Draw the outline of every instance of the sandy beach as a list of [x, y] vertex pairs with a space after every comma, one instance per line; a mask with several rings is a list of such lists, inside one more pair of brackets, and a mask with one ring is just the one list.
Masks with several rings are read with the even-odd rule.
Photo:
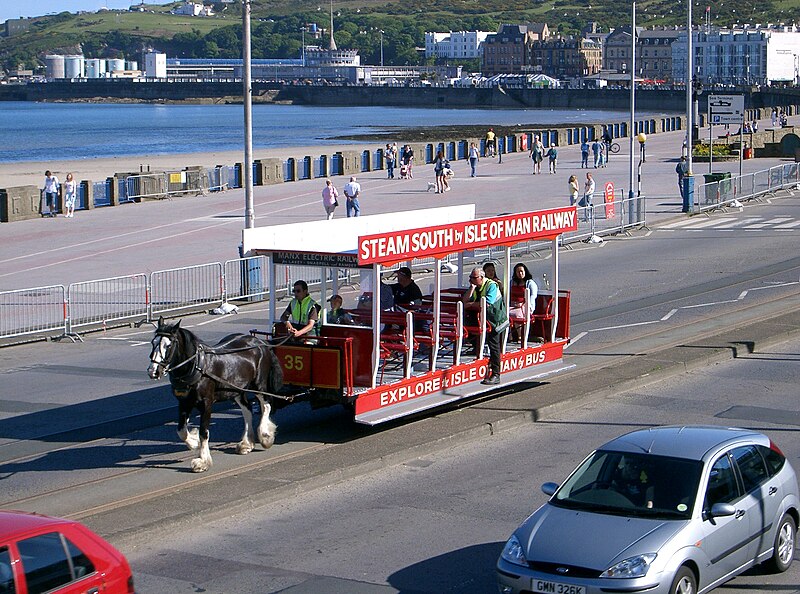
[[[0, 189], [27, 185], [42, 186], [45, 170], [51, 170], [62, 182], [71, 171], [77, 180], [102, 181], [116, 173], [133, 173], [143, 171], [178, 171], [190, 166], [200, 166], [212, 168], [218, 165], [233, 165], [244, 160], [244, 150], [162, 155], [139, 155], [77, 160], [28, 161], [22, 162], [0, 163]], [[346, 150], [377, 150], [382, 144], [365, 142], [359, 144], [319, 145], [254, 150], [253, 159], [278, 158], [285, 160], [290, 157], [301, 158], [307, 156], [314, 158]]]

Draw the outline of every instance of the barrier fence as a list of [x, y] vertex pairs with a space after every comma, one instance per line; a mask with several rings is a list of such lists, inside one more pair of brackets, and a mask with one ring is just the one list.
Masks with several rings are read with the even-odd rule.
[[[40, 339], [58, 331], [61, 336], [73, 336], [76, 330], [89, 330], [142, 321], [152, 322], [160, 316], [201, 311], [229, 301], [263, 301], [269, 299], [269, 261], [264, 255], [180, 268], [70, 284], [68, 288], [58, 285], [0, 292], [0, 340], [18, 342], [28, 339]], [[695, 189], [694, 212], [707, 211], [800, 185], [800, 164], [790, 163], [751, 174], [698, 185]], [[645, 196], [624, 199], [625, 190], [616, 190], [613, 201], [605, 202], [602, 193], [598, 192], [594, 204], [577, 206], [578, 230], [561, 236], [564, 245], [580, 241], [592, 241], [597, 236], [617, 234], [646, 224]], [[302, 278], [312, 287], [319, 287], [324, 279], [311, 273], [313, 267], [283, 266], [276, 267], [276, 300], [290, 296], [293, 282]], [[516, 257], [548, 249], [546, 242], [515, 245], [512, 255]], [[325, 282], [331, 284], [335, 273], [339, 285], [353, 284], [352, 270], [329, 270]], [[476, 263], [501, 258], [500, 250], [475, 250], [470, 260]], [[424, 268], [433, 265], [434, 260], [417, 262], [417, 266]]]

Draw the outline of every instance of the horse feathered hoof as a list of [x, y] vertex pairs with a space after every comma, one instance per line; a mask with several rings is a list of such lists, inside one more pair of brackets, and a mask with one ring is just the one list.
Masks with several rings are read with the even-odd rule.
[[199, 473], [209, 470], [211, 463], [208, 463], [201, 458], [196, 458], [192, 460], [191, 465], [192, 472]]
[[253, 449], [253, 444], [245, 442], [238, 442], [236, 450], [237, 454], [244, 455], [249, 454]]

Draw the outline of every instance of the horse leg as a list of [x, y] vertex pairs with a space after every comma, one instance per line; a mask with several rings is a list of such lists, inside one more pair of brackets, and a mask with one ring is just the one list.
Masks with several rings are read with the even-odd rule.
[[205, 400], [200, 400], [198, 407], [200, 414], [199, 441], [200, 439], [199, 450], [199, 456], [191, 461], [191, 465], [192, 471], [197, 473], [206, 471], [211, 467], [212, 463], [209, 446], [209, 430], [212, 408], [211, 404], [206, 404]]
[[265, 449], [270, 448], [273, 444], [275, 439], [277, 428], [276, 424], [270, 419], [271, 409], [270, 403], [261, 395], [257, 394], [256, 396], [260, 404], [261, 412], [261, 416], [260, 423], [257, 429], [257, 435], [260, 443]]
[[237, 453], [243, 455], [250, 453], [253, 449], [254, 445], [253, 418], [249, 405], [244, 395], [241, 394], [233, 398], [242, 411], [244, 423], [244, 431], [241, 440], [237, 445]]
[[189, 418], [191, 414], [192, 407], [191, 403], [188, 399], [179, 399], [179, 416], [177, 433], [179, 437], [187, 446], [191, 450], [197, 449], [199, 444], [198, 433], [197, 428], [192, 428], [190, 431], [188, 427]]

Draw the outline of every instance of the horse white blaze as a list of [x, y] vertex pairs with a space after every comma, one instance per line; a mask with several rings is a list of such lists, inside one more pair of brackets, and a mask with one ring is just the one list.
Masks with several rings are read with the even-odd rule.
[[156, 379], [160, 378], [167, 363], [166, 360], [166, 355], [171, 342], [169, 338], [165, 336], [161, 336], [153, 339], [153, 351], [151, 355], [151, 362], [148, 368], [148, 373], [151, 378]]

